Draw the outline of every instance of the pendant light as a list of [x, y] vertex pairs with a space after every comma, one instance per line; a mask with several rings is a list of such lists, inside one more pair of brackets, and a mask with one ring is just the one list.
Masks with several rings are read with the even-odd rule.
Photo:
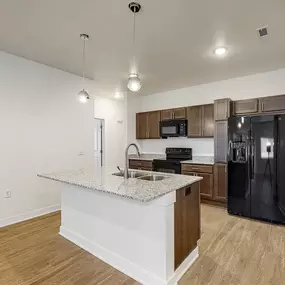
[[[85, 83], [85, 56], [86, 42], [89, 38], [90, 37], [86, 34], [80, 34], [80, 38], [82, 39], [84, 44], [83, 45], [82, 63], [82, 71], [83, 87]], [[89, 95], [87, 91], [83, 88], [78, 94], [77, 96], [77, 100], [82, 103], [86, 103], [89, 99]]]
[[[129, 5], [129, 7], [132, 12], [134, 16], [133, 35], [133, 58], [134, 70], [136, 70], [135, 53], [135, 27], [136, 29], [135, 23], [136, 25], [135, 19], [136, 13], [137, 13], [141, 10], [141, 6], [140, 4], [135, 2], [131, 2]], [[137, 73], [131, 73], [129, 77], [127, 86], [130, 91], [135, 92], [139, 91], [142, 85], [141, 81]]]

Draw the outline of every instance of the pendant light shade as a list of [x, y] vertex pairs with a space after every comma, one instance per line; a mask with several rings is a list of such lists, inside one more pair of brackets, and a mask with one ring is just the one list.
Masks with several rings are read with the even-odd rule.
[[[129, 7], [132, 12], [134, 16], [133, 31], [133, 63], [134, 67], [132, 68], [136, 71], [135, 50], [135, 31], [136, 25], [135, 19], [136, 13], [137, 13], [141, 10], [141, 6], [140, 4], [135, 2], [131, 2], [129, 5]], [[130, 74], [127, 85], [128, 89], [133, 92], [136, 92], [140, 90], [142, 85], [141, 81], [138, 75], [139, 74], [133, 73], [131, 74]]]
[[[83, 49], [82, 62], [82, 75], [83, 87], [85, 83], [85, 54], [86, 42], [89, 38], [90, 37], [86, 34], [80, 34], [80, 38], [84, 41]], [[81, 103], [86, 103], [89, 99], [89, 95], [87, 91], [83, 88], [77, 95], [77, 100]]]
[[142, 85], [141, 81], [138, 76], [137, 74], [131, 74], [128, 80], [128, 82], [127, 86], [130, 91], [135, 92], [139, 91]]
[[89, 99], [89, 95], [87, 91], [83, 89], [83, 90], [80, 91], [77, 96], [77, 100], [81, 103], [86, 103]]

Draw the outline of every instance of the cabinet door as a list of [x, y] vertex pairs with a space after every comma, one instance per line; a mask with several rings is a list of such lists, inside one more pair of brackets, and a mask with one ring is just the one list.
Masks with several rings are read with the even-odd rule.
[[167, 120], [173, 119], [173, 109], [170, 109], [166, 110], [162, 110], [161, 113], [161, 119], [162, 121]]
[[270, 97], [262, 98], [259, 99], [260, 105], [260, 111], [263, 112], [269, 112], [280, 111], [285, 110], [285, 95], [280, 95], [282, 96], [274, 96]]
[[148, 118], [147, 123], [148, 127], [147, 134], [149, 139], [159, 139], [160, 137], [160, 130], [159, 126], [160, 118], [160, 111], [154, 111], [148, 113]]
[[148, 134], [147, 135], [148, 129], [147, 131], [148, 119], [148, 113], [137, 113], [136, 116], [136, 138], [139, 139], [146, 139]]
[[258, 99], [250, 99], [248, 100], [242, 100], [236, 101], [232, 104], [234, 104], [234, 114], [237, 115], [252, 113], [257, 113], [258, 111]]
[[199, 181], [187, 187], [180, 189], [176, 191], [176, 201], [174, 204], [174, 269], [176, 270], [179, 266], [189, 255], [197, 246], [197, 243], [200, 238], [201, 234], [200, 232], [201, 228], [200, 221], [201, 220], [200, 213], [200, 206], [199, 185]]
[[230, 116], [230, 99], [221, 99], [219, 100], [215, 100], [214, 105], [214, 116], [216, 121], [219, 120], [227, 120]]
[[215, 162], [222, 162], [227, 163], [228, 142], [228, 121], [216, 121], [215, 124], [215, 133], [214, 146], [214, 150]]
[[185, 119], [186, 117], [186, 108], [175, 108], [177, 109], [173, 109], [173, 113], [174, 119]]
[[214, 137], [214, 104], [208, 104], [210, 105], [206, 105], [202, 106], [202, 136], [205, 137]]
[[200, 181], [200, 192], [201, 198], [212, 199], [213, 197], [213, 174], [203, 173], [196, 173], [196, 177], [197, 176], [204, 178]]
[[227, 179], [227, 164], [223, 164], [217, 163], [219, 164], [215, 164], [214, 169], [214, 200], [224, 202], [228, 201], [227, 200], [227, 192], [228, 186]]
[[188, 107], [187, 110], [188, 128], [188, 137], [201, 137], [202, 135], [202, 110], [201, 106], [194, 106], [192, 107]]

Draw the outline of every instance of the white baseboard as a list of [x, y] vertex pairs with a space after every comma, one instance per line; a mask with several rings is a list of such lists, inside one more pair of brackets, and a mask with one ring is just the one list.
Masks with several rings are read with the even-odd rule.
[[61, 209], [61, 205], [59, 204], [57, 205], [55, 205], [44, 208], [39, 209], [23, 213], [19, 215], [3, 219], [0, 220], [0, 228], [27, 220], [41, 216], [47, 214], [58, 211]]
[[168, 280], [167, 285], [174, 285], [178, 284], [178, 282], [190, 267], [196, 260], [199, 256], [198, 247], [196, 247], [191, 253], [182, 263], [176, 270], [171, 278]]
[[154, 275], [146, 270], [120, 256], [115, 253], [108, 250], [109, 249], [104, 248], [99, 245], [94, 243], [79, 235], [61, 226], [60, 229], [60, 235], [72, 242], [103, 261], [125, 274], [144, 285], [176, 285], [176, 284], [198, 257], [198, 247], [190, 254], [174, 273], [172, 277], [167, 281], [164, 280], [159, 277]]

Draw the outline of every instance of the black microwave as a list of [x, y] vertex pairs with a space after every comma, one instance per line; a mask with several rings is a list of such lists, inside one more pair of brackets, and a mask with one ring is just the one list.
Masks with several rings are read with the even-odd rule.
[[161, 121], [160, 124], [160, 136], [161, 138], [174, 137], [187, 137], [187, 120], [169, 120], [165, 121]]

